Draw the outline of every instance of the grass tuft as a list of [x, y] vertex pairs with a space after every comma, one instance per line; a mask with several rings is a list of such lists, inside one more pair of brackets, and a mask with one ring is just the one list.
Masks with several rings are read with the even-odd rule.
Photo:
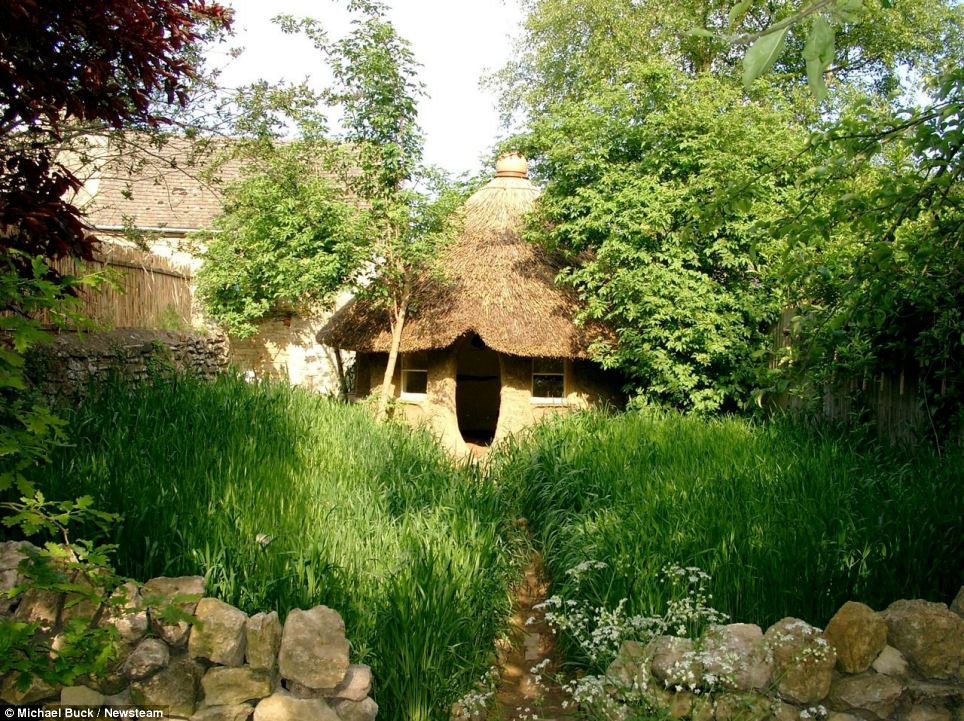
[[[964, 456], [959, 449], [943, 460], [927, 450], [886, 449], [852, 435], [814, 430], [781, 418], [764, 424], [737, 418], [706, 419], [672, 413], [639, 412], [614, 416], [586, 413], [537, 427], [527, 440], [510, 445], [495, 461], [495, 472], [514, 488], [520, 513], [527, 518], [554, 582], [553, 592], [611, 609], [627, 597], [629, 612], [650, 615], [661, 613], [672, 591], [659, 581], [659, 570], [670, 564], [701, 567], [712, 575], [712, 604], [735, 620], [766, 625], [790, 614], [823, 625], [844, 601], [854, 598], [879, 610], [900, 597], [950, 601], [962, 583], [960, 560], [964, 554]], [[584, 574], [578, 589], [564, 571], [589, 560], [605, 561], [607, 567]]]
[[514, 568], [498, 489], [471, 467], [454, 465], [428, 436], [398, 425], [375, 423], [363, 408], [346, 406], [283, 384], [250, 384], [229, 375], [211, 383], [185, 377], [138, 386], [116, 383], [100, 388], [75, 408], [65, 409], [72, 446], [60, 449], [37, 481], [49, 498], [93, 494], [97, 508], [123, 515], [107, 541], [118, 544], [120, 572], [142, 580], [159, 575], [201, 574], [206, 578], [207, 592], [250, 612], [275, 609], [283, 616], [291, 609], [326, 604], [344, 615], [354, 660], [372, 665], [381, 719], [447, 719], [450, 704], [471, 687], [492, 661], [493, 640], [502, 632], [511, 605], [507, 591]]

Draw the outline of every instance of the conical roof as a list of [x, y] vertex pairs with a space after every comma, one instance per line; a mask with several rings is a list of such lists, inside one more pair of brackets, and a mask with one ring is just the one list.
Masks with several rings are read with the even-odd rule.
[[[572, 321], [580, 306], [572, 291], [554, 282], [562, 264], [544, 248], [522, 240], [520, 233], [525, 213], [531, 209], [539, 193], [519, 166], [500, 162], [499, 174], [465, 202], [463, 228], [459, 238], [446, 250], [442, 258], [443, 280], [427, 280], [418, 293], [418, 302], [403, 328], [401, 352], [411, 352], [445, 348], [461, 338], [476, 333], [487, 346], [499, 352], [522, 357], [586, 358], [592, 341], [611, 336], [603, 326], [578, 326]], [[327, 345], [362, 352], [389, 352], [391, 337], [389, 320], [386, 310], [356, 299], [337, 312], [319, 334], [319, 341]]]

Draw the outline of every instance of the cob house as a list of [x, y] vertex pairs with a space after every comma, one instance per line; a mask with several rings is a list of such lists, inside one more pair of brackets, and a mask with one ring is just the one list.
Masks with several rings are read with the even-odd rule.
[[[466, 201], [460, 237], [444, 250], [442, 280], [428, 280], [418, 295], [418, 305], [404, 326], [392, 387], [397, 412], [413, 424], [426, 424], [448, 450], [460, 455], [468, 453], [471, 446], [488, 446], [550, 415], [620, 401], [620, 380], [588, 359], [592, 342], [611, 338], [611, 332], [599, 325], [577, 325], [573, 320], [580, 306], [573, 292], [554, 282], [561, 265], [547, 250], [521, 239], [523, 216], [535, 203], [539, 191], [528, 179], [526, 160], [512, 153], [498, 159], [496, 176]], [[362, 397], [380, 391], [392, 338], [387, 311], [360, 300], [353, 300], [335, 314], [318, 335], [322, 343], [355, 353], [355, 396]]]

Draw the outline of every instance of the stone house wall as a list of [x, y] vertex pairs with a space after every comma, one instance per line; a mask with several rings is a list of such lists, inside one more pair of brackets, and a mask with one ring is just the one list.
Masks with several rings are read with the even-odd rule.
[[[313, 316], [286, 315], [270, 317], [259, 323], [259, 331], [251, 337], [242, 339], [230, 337], [230, 362], [244, 372], [249, 372], [260, 378], [269, 378], [286, 380], [292, 384], [322, 393], [335, 394], [341, 390], [335, 349], [318, 343], [317, 334], [327, 321], [329, 313], [320, 313]], [[343, 353], [343, 359], [347, 362], [351, 354]]]
[[[81, 684], [58, 688], [35, 679], [20, 687], [16, 670], [0, 679], [0, 700], [12, 705], [37, 704], [77, 707], [147, 707], [163, 709], [165, 717], [210, 721], [374, 721], [379, 707], [371, 697], [372, 677], [368, 666], [350, 663], [344, 623], [338, 612], [324, 606], [290, 612], [282, 625], [276, 612], [249, 615], [217, 599], [203, 596], [203, 577], [154, 578], [141, 585], [130, 583], [123, 586], [123, 599], [116, 607], [100, 614], [89, 601], [73, 605], [67, 595], [31, 588], [0, 606], [0, 613], [21, 622], [39, 624], [42, 633], [51, 640], [52, 650], [65, 623], [86, 608], [88, 617], [116, 631], [120, 649], [102, 678], [84, 678]], [[26, 556], [23, 542], [0, 543], [0, 590], [6, 592], [25, 581], [17, 569]], [[162, 610], [175, 605], [185, 618], [172, 623]]]

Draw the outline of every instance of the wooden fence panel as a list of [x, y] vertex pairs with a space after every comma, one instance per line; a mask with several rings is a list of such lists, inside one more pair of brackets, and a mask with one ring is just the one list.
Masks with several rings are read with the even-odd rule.
[[[95, 262], [89, 263], [69, 258], [53, 263], [54, 267], [62, 273], [77, 276], [107, 269], [112, 276], [113, 284], [106, 284], [97, 289], [82, 288], [80, 312], [100, 325], [109, 329], [118, 328], [170, 329], [191, 327], [192, 317], [191, 269], [161, 256], [131, 248], [105, 243], [98, 252]], [[43, 314], [40, 319], [48, 328], [52, 325], [50, 317]]]
[[[859, 411], [867, 410], [876, 423], [880, 434], [891, 439], [912, 440], [927, 431], [927, 416], [918, 392], [917, 376], [914, 369], [908, 368], [896, 374], [880, 374], [873, 378], [843, 378], [837, 383], [826, 386], [822, 389], [820, 411], [824, 417], [838, 421], [850, 421]], [[795, 312], [786, 309], [772, 329], [773, 349], [775, 353], [793, 344], [792, 322]], [[785, 408], [801, 408], [800, 399], [785, 395], [777, 400], [777, 406]]]

